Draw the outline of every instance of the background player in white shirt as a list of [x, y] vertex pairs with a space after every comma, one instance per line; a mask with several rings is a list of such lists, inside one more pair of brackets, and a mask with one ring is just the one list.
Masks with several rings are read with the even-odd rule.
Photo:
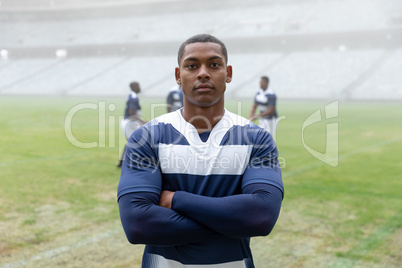
[[[277, 119], [276, 103], [277, 97], [273, 90], [269, 88], [269, 78], [266, 76], [262, 76], [260, 80], [260, 89], [255, 96], [253, 105], [251, 108], [249, 116], [249, 120], [252, 121], [259, 119], [259, 126], [267, 130], [274, 138], [276, 137]], [[255, 115], [257, 108], [259, 109], [259, 114]]]
[[[126, 102], [124, 118], [121, 122], [121, 128], [124, 135], [127, 140], [128, 140], [130, 136], [134, 131], [142, 126], [146, 122], [141, 116], [141, 108], [139, 100], [138, 95], [141, 91], [141, 88], [139, 82], [130, 82], [130, 88], [132, 92], [128, 96]], [[122, 155], [117, 164], [117, 168], [122, 166], [123, 158], [125, 152], [125, 148]]]

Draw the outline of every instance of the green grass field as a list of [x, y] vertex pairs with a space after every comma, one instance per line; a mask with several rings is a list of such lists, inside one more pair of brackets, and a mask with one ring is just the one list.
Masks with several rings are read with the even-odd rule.
[[[116, 196], [116, 192], [120, 171], [115, 165], [124, 141], [119, 134], [119, 116], [123, 115], [124, 99], [115, 98], [95, 99], [88, 98], [4, 97], [0, 98], [0, 267], [140, 267], [143, 246], [131, 246], [126, 240], [120, 224]], [[331, 101], [280, 101], [278, 111], [285, 118], [280, 121], [276, 138], [280, 154], [285, 188], [285, 197], [279, 219], [272, 233], [267, 237], [252, 238], [252, 244], [256, 267], [400, 267], [402, 260], [402, 110], [399, 103], [339, 102], [339, 116], [325, 120], [324, 107]], [[305, 148], [310, 148], [322, 154], [326, 153], [326, 127], [328, 123], [338, 126], [338, 136], [330, 135], [331, 140], [337, 139], [339, 143], [331, 157], [340, 160], [334, 168], [315, 157]], [[151, 109], [152, 104], [163, 103], [163, 100], [143, 99], [142, 104], [144, 118], [149, 119], [164, 112], [164, 107]], [[227, 109], [247, 115], [252, 102], [227, 101]], [[302, 140], [303, 123], [317, 110], [322, 110], [323, 120], [305, 128]], [[66, 118], [71, 120], [72, 139], [94, 148], [79, 148], [70, 142], [65, 131]], [[71, 116], [77, 104], [87, 108]]]

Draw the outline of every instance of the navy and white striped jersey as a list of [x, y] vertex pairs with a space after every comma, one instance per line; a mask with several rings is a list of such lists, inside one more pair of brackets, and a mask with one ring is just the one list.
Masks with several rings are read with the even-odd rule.
[[[259, 90], [255, 96], [254, 101], [258, 106], [260, 113], [265, 112], [269, 106], [276, 106], [276, 99], [277, 99], [276, 95], [273, 90], [269, 89], [264, 90], [260, 89]], [[276, 118], [277, 114], [276, 107], [275, 108], [274, 114], [263, 117], [266, 119]]]
[[202, 138], [195, 128], [182, 117], [180, 110], [160, 116], [132, 133], [128, 143], [118, 190], [118, 198], [128, 194], [137, 193], [160, 194], [162, 190], [175, 191], [171, 210], [157, 206], [157, 201], [141, 205], [144, 211], [156, 211], [152, 215], [153, 219], [147, 225], [153, 225], [156, 238], [143, 238], [146, 245], [142, 267], [218, 267], [223, 268], [254, 267], [249, 244], [250, 236], [260, 235], [246, 226], [236, 225], [235, 219], [246, 222], [248, 215], [234, 215], [243, 210], [258, 218], [253, 212], [253, 207], [240, 208], [243, 203], [234, 201], [249, 198], [245, 189], [251, 185], [270, 185], [284, 192], [276, 145], [270, 134], [247, 120], [226, 110], [223, 117], [206, 137]]
[[136, 110], [136, 114], [139, 115], [141, 115], [141, 109], [138, 96], [137, 93], [133, 92], [131, 92], [128, 96], [126, 103], [124, 119], [126, 119], [130, 117], [129, 109], [131, 109]]

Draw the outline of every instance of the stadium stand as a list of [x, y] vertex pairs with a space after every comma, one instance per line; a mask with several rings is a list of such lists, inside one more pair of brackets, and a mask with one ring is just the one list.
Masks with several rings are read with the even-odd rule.
[[40, 73], [53, 67], [57, 64], [57, 61], [53, 59], [22, 59], [18, 60], [2, 60], [3, 64], [7, 64], [1, 71], [0, 90], [4, 90], [11, 87], [16, 85], [24, 81], [30, 80]]
[[[330, 0], [324, 1], [302, 0], [252, 0], [248, 1], [232, 0], [230, 7], [222, 0], [208, 0], [201, 3], [182, 0], [122, 0], [118, 1], [102, 0], [1, 0], [0, 5], [0, 49], [7, 52], [0, 60], [0, 95], [107, 95], [126, 96], [129, 81], [138, 80], [144, 89], [143, 97], [164, 97], [175, 83], [173, 73], [176, 62], [176, 52], [181, 41], [194, 34], [204, 32], [216, 35], [226, 43], [231, 53], [229, 62], [234, 68], [234, 78], [227, 90], [229, 98], [251, 99], [257, 88], [259, 76], [265, 74], [271, 77], [273, 87], [279, 98], [310, 99], [376, 99], [389, 100], [402, 99], [402, 82], [397, 73], [401, 61], [402, 33], [402, 0]], [[63, 49], [67, 55], [55, 56], [58, 49]]]
[[141, 81], [141, 86], [145, 95], [155, 97], [161, 97], [161, 90], [166, 91], [175, 84], [174, 76], [175, 58], [173, 57], [138, 57], [136, 58], [130, 58], [120, 62], [120, 64], [95, 77], [91, 77], [89, 80], [71, 88], [66, 93], [69, 95], [95, 95], [110, 95], [110, 92], [114, 92], [117, 95], [127, 95], [128, 86], [131, 81]]
[[361, 82], [350, 94], [349, 98], [353, 99], [370, 100], [387, 100], [391, 99], [402, 100], [402, 76], [395, 70], [402, 70], [402, 49], [398, 49], [398, 50], [390, 52], [385, 61], [385, 62], [378, 67], [375, 72], [372, 72], [369, 77]]
[[[260, 73], [269, 73], [272, 78], [271, 85], [277, 94], [285, 98], [309, 98], [314, 99], [318, 98], [325, 99], [330, 99], [339, 97], [342, 90], [360, 76], [364, 72], [366, 68], [370, 67], [381, 54], [381, 51], [375, 50], [361, 51], [347, 51], [343, 52], [337, 51], [310, 52], [299, 52], [290, 54], [269, 68], [265, 69]], [[235, 97], [240, 98], [247, 97], [246, 88], [252, 87], [248, 84], [242, 87], [237, 88]], [[253, 79], [255, 91], [258, 88], [257, 79]]]
[[[64, 91], [82, 83], [90, 77], [97, 75], [105, 71], [105, 68], [116, 65], [122, 59], [116, 58], [100, 58], [92, 58], [88, 59], [84, 58], [78, 59], [68, 59], [64, 60], [60, 59], [56, 60], [46, 60], [45, 62], [49, 64], [45, 66], [40, 65], [43, 61], [42, 59], [33, 59], [21, 61], [19, 65], [23, 66], [25, 70], [29, 63], [37, 69], [32, 68], [34, 75], [23, 77], [15, 77], [15, 79], [12, 83], [1, 88], [0, 89], [2, 93], [19, 94], [31, 94], [33, 93], [43, 95], [52, 95], [65, 93]], [[14, 71], [19, 74], [19, 69]]]

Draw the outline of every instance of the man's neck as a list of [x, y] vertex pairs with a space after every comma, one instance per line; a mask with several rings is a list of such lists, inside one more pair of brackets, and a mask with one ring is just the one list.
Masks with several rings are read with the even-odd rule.
[[223, 105], [215, 105], [211, 107], [196, 107], [192, 106], [192, 107], [186, 110], [186, 104], [183, 108], [182, 113], [183, 117], [187, 122], [191, 124], [197, 129], [198, 133], [202, 133], [209, 130], [212, 130], [217, 123], [221, 120], [225, 112]]

